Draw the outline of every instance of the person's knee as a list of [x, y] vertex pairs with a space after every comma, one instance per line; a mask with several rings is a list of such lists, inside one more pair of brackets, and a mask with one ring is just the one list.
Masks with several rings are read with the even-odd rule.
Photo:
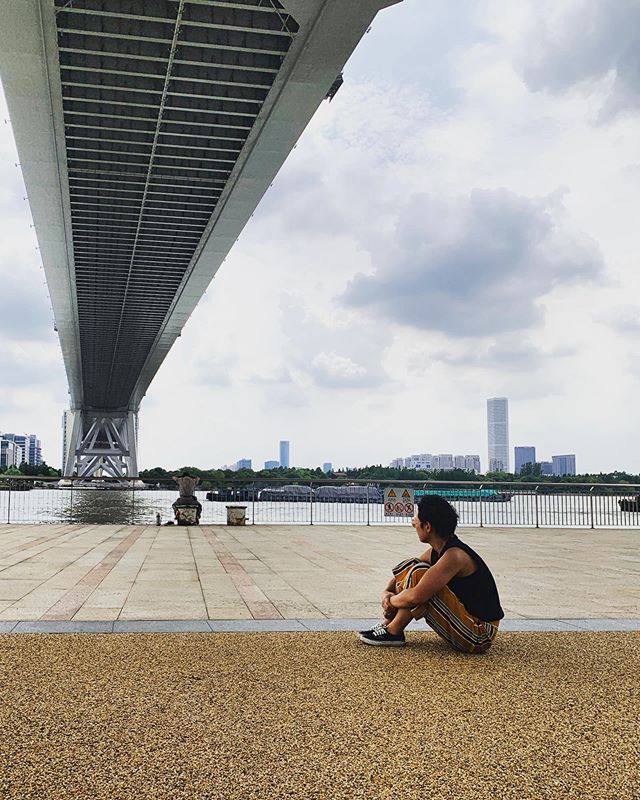
[[430, 567], [430, 565], [424, 562], [417, 562], [411, 569], [406, 576], [403, 583], [403, 589], [415, 588], [415, 587]]

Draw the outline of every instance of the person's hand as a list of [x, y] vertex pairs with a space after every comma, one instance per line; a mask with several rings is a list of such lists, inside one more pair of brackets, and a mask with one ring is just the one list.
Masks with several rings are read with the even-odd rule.
[[390, 599], [393, 595], [393, 593], [389, 591], [385, 591], [382, 596], [381, 603], [383, 613], [386, 618], [390, 618], [395, 615], [396, 611], [395, 607], [391, 605]]

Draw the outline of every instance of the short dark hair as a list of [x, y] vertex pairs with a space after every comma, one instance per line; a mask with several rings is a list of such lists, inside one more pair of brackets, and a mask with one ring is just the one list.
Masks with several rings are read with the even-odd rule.
[[458, 514], [451, 504], [444, 497], [437, 495], [424, 495], [420, 500], [418, 504], [418, 516], [419, 520], [422, 524], [429, 522], [434, 529], [437, 535], [446, 538], [454, 535], [458, 521]]

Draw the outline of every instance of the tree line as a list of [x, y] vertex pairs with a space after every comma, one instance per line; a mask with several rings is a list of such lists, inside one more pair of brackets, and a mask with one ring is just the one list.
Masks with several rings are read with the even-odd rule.
[[39, 466], [33, 466], [23, 461], [19, 467], [12, 466], [4, 467], [0, 467], [0, 473], [8, 476], [57, 477], [61, 477], [61, 470], [49, 466], [43, 461]]
[[460, 469], [429, 471], [373, 465], [360, 468], [348, 469], [325, 473], [319, 467], [314, 469], [297, 467], [253, 471], [249, 469], [234, 470], [214, 469], [203, 469], [191, 466], [186, 466], [176, 470], [170, 470], [160, 467], [140, 471], [140, 478], [147, 483], [158, 482], [164, 483], [172, 480], [172, 476], [187, 472], [192, 475], [200, 477], [202, 482], [209, 481], [215, 483], [227, 481], [256, 481], [276, 480], [288, 482], [302, 482], [327, 483], [340, 479], [378, 481], [400, 480], [458, 482], [471, 481], [534, 483], [591, 483], [595, 484], [618, 483], [640, 483], [640, 476], [621, 471], [615, 471], [608, 473], [588, 473], [572, 476], [549, 476], [540, 474], [539, 469], [523, 469], [522, 473], [517, 475], [504, 472], [489, 472], [480, 474]]
[[[160, 466], [140, 471], [139, 478], [148, 483], [172, 483], [172, 477], [186, 472], [201, 478], [202, 482], [219, 483], [229, 481], [260, 481], [275, 480], [294, 483], [299, 482], [327, 483], [341, 479], [375, 481], [396, 480], [458, 482], [471, 481], [533, 483], [539, 483], [640, 484], [640, 475], [621, 471], [605, 473], [588, 473], [572, 476], [553, 476], [541, 475], [539, 465], [524, 464], [521, 474], [501, 472], [488, 472], [481, 474], [459, 469], [428, 471], [405, 468], [397, 468], [375, 465], [324, 473], [320, 467], [314, 468], [292, 467], [257, 471], [246, 469], [236, 471], [228, 469], [204, 469], [192, 466], [185, 466], [178, 469], [168, 470]], [[0, 468], [0, 473], [8, 476], [61, 477], [61, 471], [49, 466], [44, 462], [38, 466], [31, 466], [23, 462], [19, 467]]]

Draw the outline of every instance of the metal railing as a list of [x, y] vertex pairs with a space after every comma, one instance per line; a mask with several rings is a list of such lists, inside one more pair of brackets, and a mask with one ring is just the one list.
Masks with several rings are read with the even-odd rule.
[[[384, 488], [389, 486], [412, 489], [417, 502], [423, 492], [446, 496], [458, 510], [461, 526], [522, 527], [573, 527], [592, 528], [615, 527], [640, 528], [640, 485], [620, 484], [515, 483], [413, 481], [358, 481], [340, 480], [288, 483], [283, 480], [204, 480], [195, 493], [203, 507], [201, 524], [226, 524], [226, 505], [237, 504], [246, 506], [247, 524], [335, 524], [368, 525], [401, 524], [409, 517], [384, 514]], [[96, 479], [89, 481], [66, 479], [0, 475], [0, 523], [157, 524], [164, 524], [174, 519], [172, 504], [179, 495], [174, 482], [155, 481]]]

